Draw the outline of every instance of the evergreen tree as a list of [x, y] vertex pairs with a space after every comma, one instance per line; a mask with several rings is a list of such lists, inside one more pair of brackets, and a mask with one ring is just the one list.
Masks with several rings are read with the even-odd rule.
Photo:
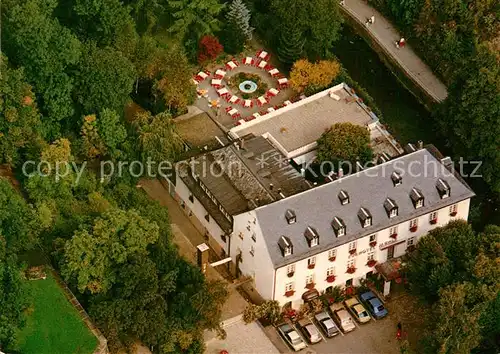
[[245, 35], [240, 30], [236, 23], [229, 21], [225, 25], [223, 30], [220, 35], [221, 41], [224, 47], [224, 51], [229, 54], [236, 54], [242, 52], [243, 50], [246, 39]]
[[229, 23], [234, 23], [248, 40], [252, 38], [252, 33], [254, 29], [250, 25], [250, 21], [251, 15], [249, 10], [245, 4], [242, 0], [233, 0], [229, 7], [229, 11], [227, 14], [227, 18]]
[[301, 32], [298, 28], [294, 27], [282, 31], [279, 39], [279, 43], [277, 49], [278, 59], [282, 62], [286, 64], [291, 65], [296, 61], [302, 57], [305, 40], [302, 36]]

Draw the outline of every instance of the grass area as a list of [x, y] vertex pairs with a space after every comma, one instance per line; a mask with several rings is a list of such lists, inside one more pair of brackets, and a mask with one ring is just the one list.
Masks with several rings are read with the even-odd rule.
[[86, 326], [75, 309], [66, 298], [63, 292], [57, 284], [57, 282], [48, 271], [46, 280], [35, 280], [29, 281], [28, 285], [33, 302], [33, 310], [30, 314], [27, 319], [26, 325], [18, 335], [17, 345], [15, 350], [25, 354], [81, 353], [86, 354], [92, 353], [95, 349], [97, 345], [97, 339]]

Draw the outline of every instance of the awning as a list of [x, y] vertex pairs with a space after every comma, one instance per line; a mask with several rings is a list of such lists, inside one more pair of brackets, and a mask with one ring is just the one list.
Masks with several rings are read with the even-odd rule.
[[397, 259], [391, 259], [391, 260], [384, 262], [386, 263], [378, 264], [374, 267], [384, 278], [386, 281], [390, 281], [401, 277], [400, 271], [401, 267], [401, 260]]
[[309, 290], [304, 293], [303, 292], [302, 299], [306, 302], [311, 301], [320, 296], [318, 290], [314, 289], [310, 289], [312, 290]]

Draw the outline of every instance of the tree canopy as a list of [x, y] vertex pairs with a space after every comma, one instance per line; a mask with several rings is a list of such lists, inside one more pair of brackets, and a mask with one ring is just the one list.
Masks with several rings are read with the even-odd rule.
[[302, 33], [306, 41], [304, 47], [308, 57], [314, 60], [331, 57], [334, 42], [339, 38], [342, 20], [338, 7], [338, 1], [334, 0], [321, 0], [317, 1], [297, 0], [272, 0], [271, 5], [273, 16], [277, 18], [282, 28], [296, 28]]
[[310, 93], [315, 93], [331, 85], [340, 72], [341, 68], [340, 64], [334, 60], [322, 60], [316, 63], [311, 63], [306, 59], [302, 59], [294, 62], [290, 76], [290, 84], [298, 92], [307, 91]]
[[498, 350], [498, 345], [493, 338], [498, 335], [498, 325], [491, 318], [500, 316], [498, 301], [498, 295], [500, 291], [500, 270], [498, 266], [500, 259], [500, 228], [496, 226], [487, 227], [483, 233], [476, 233], [465, 221], [454, 221], [443, 227], [435, 229], [420, 240], [415, 251], [411, 253], [407, 268], [407, 273], [412, 292], [433, 306], [432, 320], [428, 325], [426, 334], [428, 349], [433, 352], [448, 353], [471, 353], [476, 348], [480, 347]]
[[348, 123], [336, 123], [318, 139], [317, 162], [320, 163], [329, 161], [337, 166], [345, 162], [350, 164], [353, 169], [357, 161], [363, 164], [372, 160], [372, 151], [370, 145], [370, 136], [368, 131], [365, 127]]

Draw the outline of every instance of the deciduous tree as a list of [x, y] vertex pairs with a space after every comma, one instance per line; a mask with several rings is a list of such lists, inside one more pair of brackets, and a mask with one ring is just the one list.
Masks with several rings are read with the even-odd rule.
[[80, 43], [70, 30], [62, 26], [52, 15], [57, 4], [56, 0], [30, 0], [25, 2], [7, 1], [2, 7], [2, 48], [14, 64], [24, 67], [27, 76], [34, 85], [36, 92], [40, 94], [41, 108], [46, 115], [45, 124], [47, 130], [52, 136], [57, 135], [59, 127], [56, 122], [72, 116], [74, 111], [71, 95], [73, 88], [73, 80], [69, 73], [79, 60], [80, 54]]
[[336, 123], [318, 139], [318, 150], [317, 159], [318, 163], [329, 161], [336, 166], [344, 162], [349, 162], [351, 166], [355, 166], [356, 162], [365, 163], [372, 160], [372, 151], [370, 147], [370, 137], [368, 132], [365, 127], [348, 123]]
[[200, 39], [198, 51], [198, 62], [203, 63], [208, 60], [212, 60], [216, 58], [223, 52], [224, 48], [219, 42], [218, 38], [209, 35], [205, 35]]
[[140, 148], [142, 160], [147, 161], [149, 157], [154, 162], [168, 161], [174, 161], [182, 150], [183, 144], [182, 140], [177, 133], [171, 116], [166, 112], [153, 116], [148, 112], [138, 114], [134, 122], [138, 135], [138, 147]]
[[62, 265], [62, 273], [69, 282], [74, 280], [78, 287], [79, 291], [83, 292], [87, 290], [94, 294], [107, 292], [115, 284], [119, 270], [128, 262], [131, 257], [148, 257], [147, 247], [158, 240], [159, 233], [157, 225], [143, 218], [135, 211], [126, 211], [115, 209], [107, 212], [95, 221], [91, 228], [76, 231], [73, 237], [66, 242], [64, 253], [64, 261]]
[[290, 73], [290, 82], [292, 87], [299, 92], [306, 90], [312, 93], [314, 93], [323, 89], [330, 85], [340, 72], [341, 66], [337, 61], [331, 60], [322, 60], [316, 63], [311, 63], [306, 59], [302, 59], [295, 62]]
[[94, 43], [90, 43], [85, 46], [85, 51], [81, 61], [78, 67], [77, 91], [76, 96], [85, 113], [96, 113], [106, 108], [114, 110], [117, 112], [122, 112], [132, 90], [135, 77], [135, 70], [131, 62], [120, 52], [110, 47], [102, 48], [98, 48]]
[[42, 143], [42, 127], [41, 116], [37, 109], [35, 96], [25, 77], [23, 69], [12, 69], [8, 67], [6, 56], [0, 56], [0, 62], [0, 162], [7, 163], [13, 165], [20, 163], [24, 153], [27, 150], [35, 150], [39, 149]]

